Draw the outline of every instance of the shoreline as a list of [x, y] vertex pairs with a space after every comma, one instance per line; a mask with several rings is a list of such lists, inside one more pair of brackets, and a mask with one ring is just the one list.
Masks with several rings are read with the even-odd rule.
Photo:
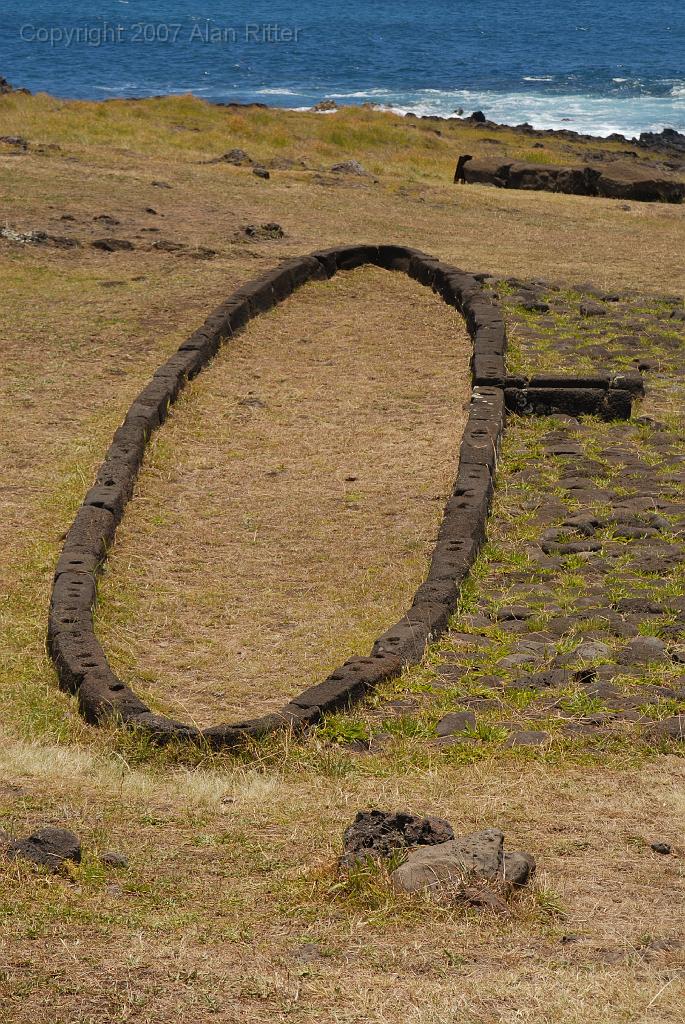
[[[305, 113], [333, 113], [337, 110], [348, 108], [369, 108], [399, 117], [448, 124], [482, 125], [484, 129], [495, 130], [503, 129], [524, 133], [533, 137], [556, 137], [570, 141], [593, 142], [616, 142], [628, 145], [644, 145], [654, 149], [654, 140], [660, 140], [657, 148], [674, 148], [685, 153], [685, 125], [677, 128], [666, 125], [658, 129], [652, 125], [630, 134], [627, 130], [619, 131], [592, 132], [571, 126], [574, 119], [562, 118], [569, 121], [569, 127], [537, 127], [527, 119], [519, 121], [515, 118], [498, 120], [493, 116], [487, 117], [488, 104], [482, 104], [482, 109], [474, 109], [471, 114], [465, 114], [465, 107], [458, 107], [450, 114], [420, 112], [420, 109], [411, 109], [412, 104], [402, 105], [358, 97], [357, 103], [352, 95], [343, 97], [335, 94], [325, 94], [318, 100], [309, 105], [290, 105], [254, 99], [213, 99], [191, 89], [187, 91], [172, 91], [142, 95], [109, 94], [102, 97], [78, 97], [46, 92], [50, 97], [66, 102], [106, 103], [115, 101], [134, 102], [184, 95], [189, 95], [212, 106], [228, 108], [257, 108]], [[0, 75], [0, 95], [15, 93], [31, 94], [32, 90], [13, 86]], [[524, 94], [522, 94], [522, 107], [526, 107]], [[284, 88], [282, 96], [288, 95], [288, 90]], [[272, 96], [278, 90], [268, 89]]]

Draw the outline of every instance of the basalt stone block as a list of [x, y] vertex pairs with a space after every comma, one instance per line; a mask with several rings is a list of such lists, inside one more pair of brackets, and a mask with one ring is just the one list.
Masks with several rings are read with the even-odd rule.
[[432, 287], [443, 299], [446, 303], [453, 306], [466, 314], [468, 309], [475, 296], [482, 296], [482, 288], [475, 278], [449, 265], [439, 262], [434, 266], [434, 271]]
[[181, 390], [187, 380], [193, 379], [205, 364], [202, 352], [194, 350], [179, 350], [155, 371], [153, 378], [162, 378], [178, 381], [177, 394]]
[[[195, 332], [179, 346], [178, 354], [195, 352], [201, 360], [201, 365], [204, 365], [212, 359], [216, 354], [220, 346], [220, 331], [204, 326]], [[245, 305], [247, 309], [247, 303]]]
[[164, 422], [167, 416], [169, 405], [173, 403], [179, 391], [180, 384], [177, 378], [153, 377], [152, 381], [139, 393], [135, 401], [140, 405], [154, 408], [160, 424]]
[[337, 249], [336, 254], [336, 265], [339, 270], [350, 270], [371, 263], [377, 263], [378, 259], [378, 247], [373, 245], [365, 244], [342, 246]]
[[235, 294], [239, 299], [247, 301], [249, 308], [250, 318], [254, 317], [273, 308], [277, 301], [275, 296], [272, 282], [269, 276], [246, 282]]
[[157, 410], [154, 406], [144, 405], [134, 401], [127, 413], [122, 426], [129, 426], [134, 429], [136, 428], [143, 433], [147, 442], [153, 432], [159, 427], [160, 421]]
[[49, 615], [48, 636], [49, 644], [59, 632], [81, 630], [92, 622], [92, 611], [96, 598], [96, 586], [94, 577], [87, 573], [65, 571], [59, 575], [55, 581], [51, 598]]
[[294, 698], [290, 703], [303, 708], [317, 708], [326, 713], [345, 707], [371, 690], [380, 682], [400, 673], [402, 665], [400, 659], [391, 652], [374, 652], [370, 658], [356, 657], [348, 660], [345, 664], [335, 671], [322, 683], [309, 688]]
[[71, 546], [68, 550], [63, 549], [58, 560], [54, 576], [56, 580], [61, 574], [74, 572], [95, 575], [101, 567], [105, 554], [92, 549]]
[[470, 537], [439, 539], [433, 553], [427, 582], [433, 582], [444, 579], [459, 582], [464, 580], [477, 555], [480, 545], [476, 538]]
[[559, 413], [575, 416], [585, 414], [603, 415], [604, 401], [608, 394], [605, 390], [596, 388], [572, 387], [530, 387], [523, 389], [505, 388], [505, 402], [509, 410], [519, 412], [530, 409], [542, 414]]
[[136, 476], [136, 470], [128, 462], [114, 458], [107, 458], [96, 471], [95, 485], [102, 488], [119, 488], [124, 496], [125, 502], [129, 500], [133, 492]]
[[311, 254], [315, 258], [325, 267], [328, 276], [332, 277], [338, 270], [349, 270], [370, 263], [377, 263], [379, 258], [378, 247], [366, 244], [355, 244], [357, 245], [339, 246], [322, 250], [318, 250]]
[[372, 649], [373, 654], [391, 654], [405, 664], [410, 664], [419, 661], [423, 655], [427, 642], [434, 636], [439, 635], [446, 629], [449, 619], [450, 611], [445, 605], [436, 603], [427, 603], [413, 606], [401, 620], [379, 637]]
[[409, 274], [411, 266], [413, 260], [424, 258], [425, 254], [418, 250], [398, 245], [378, 245], [378, 251], [377, 264], [387, 270], [400, 271]]
[[90, 611], [95, 602], [95, 580], [88, 572], [61, 572], [52, 589], [52, 595], [49, 606], [67, 611]]
[[474, 424], [468, 423], [462, 438], [460, 449], [460, 465], [475, 464], [488, 466], [494, 472], [498, 442], [498, 433], [491, 429], [485, 424]]
[[481, 385], [503, 387], [505, 380], [505, 365], [503, 355], [492, 355], [475, 352], [471, 361], [471, 370], [474, 385]]
[[244, 744], [247, 737], [245, 731], [230, 724], [223, 724], [215, 726], [209, 727], [202, 730], [198, 740], [202, 741], [213, 750], [224, 750], [237, 748]]
[[609, 374], [602, 375], [592, 375], [578, 376], [570, 375], [561, 377], [548, 375], [534, 375], [526, 382], [529, 388], [571, 388], [607, 390], [612, 382]]
[[74, 694], [89, 674], [95, 671], [106, 675], [110, 670], [103, 651], [91, 628], [72, 632], [58, 632], [51, 643], [51, 654], [57, 670], [61, 688]]
[[473, 337], [474, 352], [483, 355], [503, 355], [506, 350], [507, 344], [506, 329], [503, 321], [493, 321], [486, 325], [478, 326]]
[[471, 297], [468, 302], [465, 302], [463, 310], [467, 325], [473, 337], [485, 330], [503, 329], [504, 325], [502, 315], [498, 307], [481, 293]]
[[121, 521], [125, 506], [132, 492], [132, 483], [131, 479], [118, 480], [111, 478], [111, 483], [103, 484], [95, 484], [87, 493], [84, 499], [84, 504], [107, 510], [112, 514], [117, 524]]
[[291, 295], [294, 289], [294, 277], [290, 268], [283, 264], [277, 268], [267, 273], [259, 280], [264, 281], [268, 281], [271, 285], [273, 293], [274, 304], [278, 304]]
[[632, 391], [625, 389], [612, 388], [606, 394], [601, 404], [599, 413], [605, 420], [625, 420], [630, 418], [632, 410]]
[[458, 582], [453, 579], [428, 579], [417, 589], [412, 602], [412, 606], [428, 604], [436, 604], [441, 605], [451, 614], [457, 607], [460, 592]]
[[327, 249], [318, 250], [310, 254], [314, 258], [321, 264], [328, 278], [334, 276], [337, 272], [338, 268], [336, 260], [338, 250], [335, 246]]
[[[86, 506], [82, 505], [79, 509], [72, 525], [67, 533], [63, 549], [63, 554], [70, 552], [91, 552], [98, 562], [103, 558], [114, 537], [116, 526], [114, 518], [108, 510], [92, 506]], [[57, 572], [68, 571], [65, 566]]]
[[306, 726], [313, 724], [320, 719], [322, 712], [318, 706], [306, 707], [300, 707], [296, 704], [290, 703], [278, 711], [261, 717], [243, 722], [234, 723], [234, 727], [240, 730], [245, 738], [259, 739], [274, 732], [285, 730], [296, 732], [302, 731]]
[[144, 733], [154, 742], [161, 746], [177, 740], [200, 740], [203, 732], [195, 727], [146, 710], [146, 712], [134, 714], [127, 718], [127, 723], [132, 727]]
[[440, 261], [433, 257], [429, 256], [417, 256], [412, 258], [408, 272], [410, 277], [416, 280], [423, 285], [429, 287], [433, 287], [435, 278], [436, 271]]
[[464, 181], [469, 184], [473, 183], [494, 185], [498, 187], [506, 187], [510, 169], [514, 161], [505, 162], [498, 158], [473, 158], [463, 166]]
[[112, 443], [106, 454], [106, 460], [129, 463], [136, 474], [143, 460], [149, 434], [147, 426], [140, 422], [132, 421], [124, 424], [115, 431]]
[[287, 260], [281, 263], [279, 269], [287, 272], [290, 276], [292, 284], [292, 291], [311, 280], [324, 280], [327, 276], [325, 270], [321, 262], [312, 256], [304, 256]]
[[77, 692], [78, 703], [80, 712], [88, 724], [100, 725], [111, 719], [116, 719], [125, 722], [133, 717], [150, 712], [149, 707], [127, 686], [112, 673], [110, 669], [97, 668], [86, 673]]

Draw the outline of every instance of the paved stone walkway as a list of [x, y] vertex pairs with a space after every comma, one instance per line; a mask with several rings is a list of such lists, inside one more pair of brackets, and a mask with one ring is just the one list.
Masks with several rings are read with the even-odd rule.
[[685, 437], [682, 403], [685, 373], [685, 326], [681, 300], [608, 295], [589, 288], [567, 293], [541, 282], [485, 281], [503, 302], [512, 346], [509, 372], [599, 372], [639, 367], [646, 372], [647, 395], [628, 423], [562, 416], [509, 418], [488, 539], [449, 631], [429, 653], [423, 668], [407, 674], [390, 697], [371, 712], [381, 728], [371, 746], [381, 746], [391, 718], [415, 721], [432, 746], [445, 749], [494, 742], [507, 746], [548, 745], [563, 739], [594, 742], [629, 738], [660, 743], [685, 739]]

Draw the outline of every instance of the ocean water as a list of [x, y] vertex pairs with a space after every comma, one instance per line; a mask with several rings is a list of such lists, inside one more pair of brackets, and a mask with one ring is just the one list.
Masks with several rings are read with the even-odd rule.
[[529, 0], [521, 5], [504, 0], [441, 0], [427, 7], [409, 0], [337, 3], [327, 0], [226, 2], [222, 0], [99, 0], [97, 5], [81, 0], [26, 0], [0, 13], [0, 73], [16, 85], [69, 98], [97, 98], [191, 92], [212, 101], [259, 101], [278, 106], [304, 109], [327, 97], [345, 103], [372, 102], [404, 112], [448, 116], [481, 108], [490, 119], [514, 124], [526, 121], [539, 128], [564, 127], [600, 136], [616, 131], [629, 135], [669, 127], [685, 131], [685, 0]]

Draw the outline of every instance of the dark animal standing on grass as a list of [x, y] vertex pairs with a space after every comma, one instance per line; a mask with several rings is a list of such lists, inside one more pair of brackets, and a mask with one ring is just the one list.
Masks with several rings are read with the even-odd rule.
[[464, 169], [465, 164], [473, 158], [471, 155], [461, 155], [458, 160], [453, 181], [456, 183], [466, 183], [466, 179]]

